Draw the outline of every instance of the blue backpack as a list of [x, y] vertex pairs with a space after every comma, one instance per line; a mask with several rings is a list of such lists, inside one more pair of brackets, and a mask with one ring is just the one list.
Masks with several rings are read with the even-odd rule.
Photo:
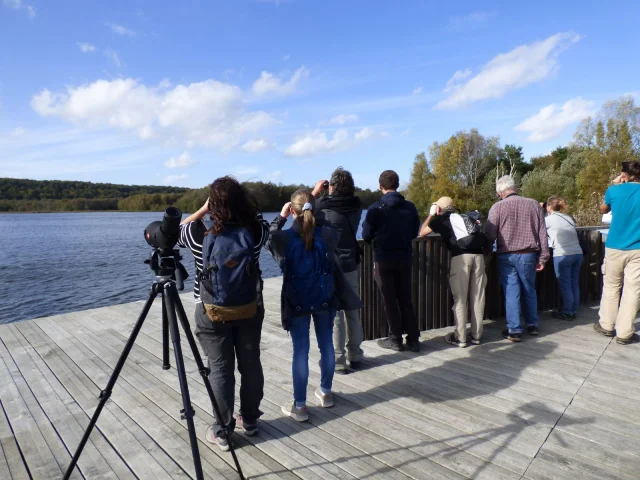
[[321, 236], [322, 227], [316, 227], [314, 234], [314, 244], [312, 250], [306, 250], [303, 237], [292, 229], [286, 230], [290, 238], [284, 260], [283, 270], [284, 276], [284, 293], [297, 315], [309, 314], [329, 309], [334, 305], [335, 284], [333, 274], [333, 266], [329, 261], [325, 244]]
[[[251, 318], [257, 313], [257, 296], [259, 271], [255, 258], [255, 243], [252, 233], [245, 227], [225, 226], [224, 231], [218, 235], [210, 234], [205, 235], [202, 248], [203, 268], [201, 276], [201, 285], [205, 286], [201, 291], [201, 295], [207, 316], [214, 322], [237, 320]], [[205, 223], [208, 229], [212, 225]]]

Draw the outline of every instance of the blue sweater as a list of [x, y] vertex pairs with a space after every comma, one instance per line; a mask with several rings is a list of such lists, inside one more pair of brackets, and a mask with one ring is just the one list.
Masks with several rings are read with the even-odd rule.
[[390, 261], [410, 258], [412, 254], [412, 241], [418, 236], [420, 225], [420, 219], [416, 208], [414, 204], [404, 199], [402, 195], [396, 192], [388, 192], [379, 201], [371, 205], [367, 212], [363, 225], [362, 237], [368, 243], [374, 242], [374, 261]]

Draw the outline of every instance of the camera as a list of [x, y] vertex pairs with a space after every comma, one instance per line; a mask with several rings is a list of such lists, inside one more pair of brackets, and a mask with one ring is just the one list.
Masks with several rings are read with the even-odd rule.
[[330, 183], [329, 185], [329, 181], [325, 181], [323, 184], [323, 188], [324, 190], [328, 190]]
[[180, 229], [180, 224], [182, 216], [182, 212], [177, 207], [168, 207], [165, 211], [164, 216], [162, 221], [156, 221], [149, 224], [144, 231], [144, 238], [151, 247], [164, 250], [171, 249], [176, 245], [179, 239]]

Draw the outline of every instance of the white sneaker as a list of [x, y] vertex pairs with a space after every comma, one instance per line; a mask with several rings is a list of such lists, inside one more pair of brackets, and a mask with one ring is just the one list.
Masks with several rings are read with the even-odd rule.
[[320, 401], [320, 403], [323, 408], [329, 408], [334, 406], [334, 403], [332, 393], [323, 394], [320, 388], [318, 388], [320, 387], [316, 388], [315, 393], [316, 398]]
[[301, 408], [297, 408], [294, 400], [290, 400], [286, 405], [281, 407], [283, 414], [292, 418], [296, 421], [301, 422], [308, 421], [308, 414], [307, 407], [305, 406]]

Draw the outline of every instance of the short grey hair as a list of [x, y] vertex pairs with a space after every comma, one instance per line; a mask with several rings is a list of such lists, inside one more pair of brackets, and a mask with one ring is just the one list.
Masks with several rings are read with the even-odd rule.
[[502, 193], [506, 191], [513, 190], [517, 190], [516, 183], [511, 175], [505, 175], [496, 180], [496, 193]]

